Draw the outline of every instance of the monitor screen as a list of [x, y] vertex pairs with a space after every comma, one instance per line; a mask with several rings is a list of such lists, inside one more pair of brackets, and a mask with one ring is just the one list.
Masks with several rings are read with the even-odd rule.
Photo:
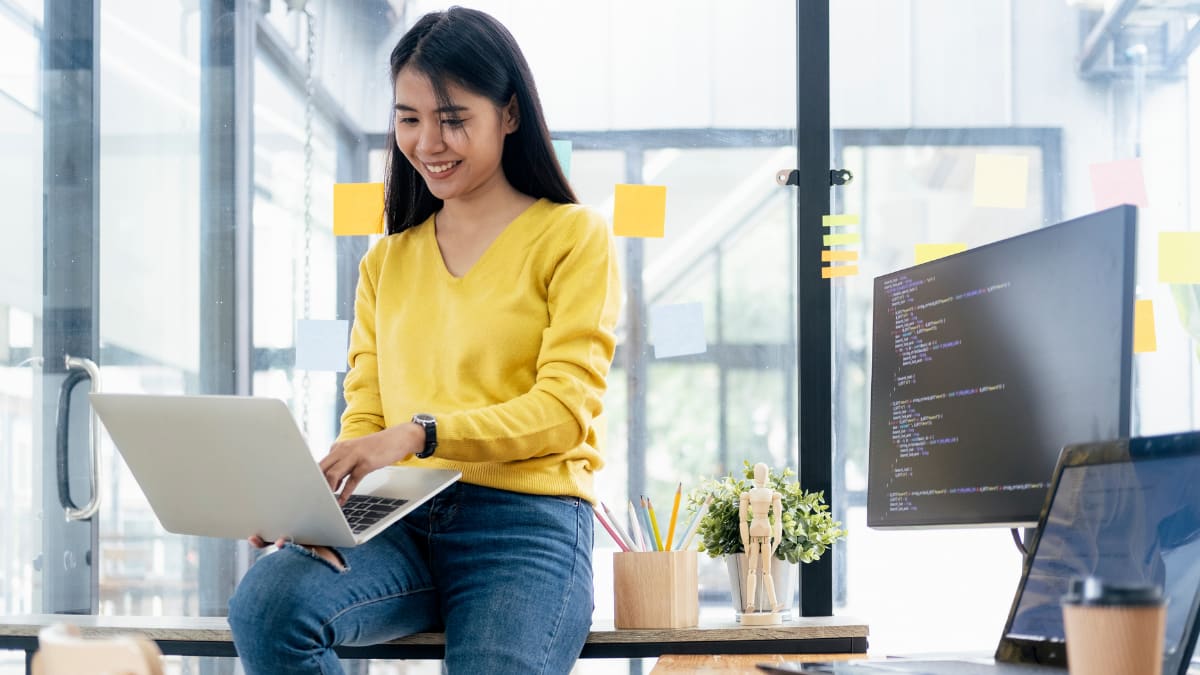
[[1136, 209], [1120, 206], [875, 278], [868, 484], [868, 525], [874, 527], [969, 526], [1035, 526], [1058, 455], [1066, 444], [1128, 436], [1134, 285]]

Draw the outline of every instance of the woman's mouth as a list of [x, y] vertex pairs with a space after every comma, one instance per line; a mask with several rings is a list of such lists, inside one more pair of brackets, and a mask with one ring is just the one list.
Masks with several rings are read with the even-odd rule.
[[439, 163], [423, 163], [428, 174], [434, 177], [440, 178], [452, 173], [455, 168], [461, 164], [461, 160]]

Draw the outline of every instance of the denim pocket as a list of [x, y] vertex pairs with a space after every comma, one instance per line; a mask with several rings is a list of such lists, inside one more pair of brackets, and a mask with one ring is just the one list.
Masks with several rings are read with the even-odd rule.
[[575, 507], [579, 507], [582, 501], [579, 497], [575, 496], [559, 495], [553, 495], [551, 498], [570, 506]]
[[330, 549], [337, 557], [341, 563], [340, 568], [318, 554], [307, 546], [299, 545], [289, 541], [285, 545], [286, 549], [291, 549], [301, 554], [317, 561], [321, 563], [331, 570], [339, 574], [343, 574], [349, 571], [349, 566], [345, 559], [344, 555], [335, 548]]

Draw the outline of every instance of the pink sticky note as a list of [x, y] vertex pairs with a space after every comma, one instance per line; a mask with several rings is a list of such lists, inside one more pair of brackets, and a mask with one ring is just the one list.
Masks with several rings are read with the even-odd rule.
[[1090, 171], [1095, 207], [1096, 211], [1122, 204], [1130, 204], [1142, 207], [1149, 207], [1141, 157], [1107, 162], [1094, 163], [1090, 167]]

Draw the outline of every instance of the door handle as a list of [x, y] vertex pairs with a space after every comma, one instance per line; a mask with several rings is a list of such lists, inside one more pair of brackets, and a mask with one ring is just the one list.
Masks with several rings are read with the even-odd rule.
[[89, 521], [98, 511], [100, 503], [100, 460], [99, 456], [100, 428], [96, 414], [92, 411], [89, 420], [91, 467], [90, 477], [91, 499], [82, 507], [77, 507], [70, 494], [68, 448], [71, 393], [75, 386], [87, 378], [91, 383], [91, 392], [100, 391], [100, 374], [97, 365], [90, 359], [66, 355], [65, 362], [68, 373], [60, 387], [56, 426], [56, 453], [58, 496], [68, 521]]

